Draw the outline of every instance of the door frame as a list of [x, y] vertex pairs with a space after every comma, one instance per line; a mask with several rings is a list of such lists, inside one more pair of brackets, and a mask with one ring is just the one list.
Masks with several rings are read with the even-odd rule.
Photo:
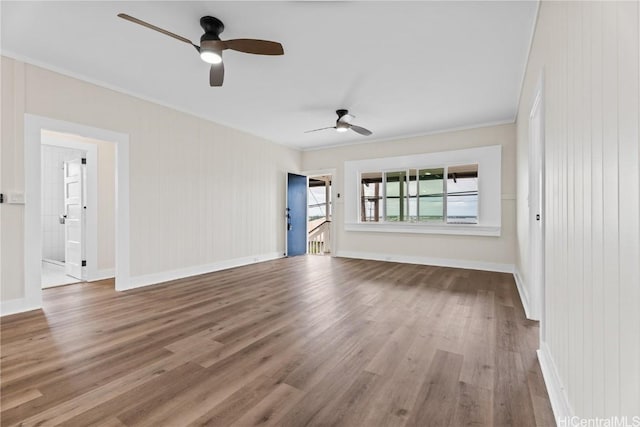
[[41, 267], [42, 241], [41, 209], [41, 161], [42, 131], [50, 131], [69, 134], [114, 143], [116, 151], [116, 195], [116, 231], [115, 290], [126, 290], [129, 286], [130, 275], [129, 182], [129, 135], [122, 133], [26, 113], [24, 119], [24, 158], [25, 180], [24, 253], [24, 284], [25, 294], [24, 308], [28, 310], [42, 308]]
[[[544, 341], [545, 294], [546, 269], [545, 264], [545, 225], [546, 221], [545, 198], [545, 147], [544, 94], [544, 76], [541, 72], [534, 94], [529, 116], [529, 229], [529, 262], [532, 317], [540, 321], [540, 330], [541, 340]], [[536, 189], [538, 202], [537, 206], [532, 205], [531, 196]], [[536, 214], [540, 214], [540, 225], [535, 219]], [[538, 181], [539, 187], [534, 186], [534, 181]], [[533, 127], [537, 118], [537, 128]]]
[[84, 251], [86, 256], [87, 266], [82, 268], [82, 273], [81, 280], [86, 281], [101, 279], [97, 269], [98, 223], [98, 155], [97, 145], [68, 139], [58, 135], [54, 135], [48, 132], [41, 132], [41, 144], [50, 146], [80, 150], [86, 152], [86, 164], [87, 178], [85, 184], [87, 188], [87, 196], [86, 203], [87, 209], [84, 220]]
[[[335, 186], [336, 180], [336, 168], [332, 168], [328, 169], [321, 169], [304, 171], [300, 174], [307, 176], [307, 192], [309, 187], [309, 177], [325, 175], [331, 175], [331, 197], [330, 201], [332, 210], [332, 218], [330, 227], [331, 239], [331, 248], [330, 257], [335, 257], [337, 252], [337, 242], [338, 242], [336, 230], [336, 215], [337, 207], [335, 202], [336, 198]], [[307, 253], [308, 251], [308, 234], [309, 230], [307, 228]], [[308, 223], [308, 211], [307, 213], [307, 225]]]

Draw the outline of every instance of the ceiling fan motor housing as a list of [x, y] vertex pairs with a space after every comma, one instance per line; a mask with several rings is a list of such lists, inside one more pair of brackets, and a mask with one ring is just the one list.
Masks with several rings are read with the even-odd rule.
[[224, 30], [224, 24], [218, 19], [214, 17], [209, 16], [205, 16], [200, 19], [200, 24], [205, 32], [200, 39], [201, 41], [210, 40], [220, 40], [219, 36]]
[[347, 130], [352, 126], [348, 123], [348, 120], [341, 120], [344, 116], [348, 115], [348, 110], [346, 109], [339, 109], [335, 111], [338, 116], [338, 118], [336, 121], [336, 125], [335, 127], [337, 131], [342, 132], [343, 132]]

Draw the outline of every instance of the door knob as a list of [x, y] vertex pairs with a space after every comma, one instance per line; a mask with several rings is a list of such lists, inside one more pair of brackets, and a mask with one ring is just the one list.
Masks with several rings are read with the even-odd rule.
[[65, 224], [66, 222], [67, 215], [65, 214], [60, 214], [59, 217], [59, 223], [61, 224]]

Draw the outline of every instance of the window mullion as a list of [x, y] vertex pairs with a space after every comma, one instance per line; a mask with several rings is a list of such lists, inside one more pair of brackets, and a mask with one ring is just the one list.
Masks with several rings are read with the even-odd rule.
[[416, 223], [420, 223], [420, 172], [421, 168], [416, 168], [415, 172], [416, 174]]
[[381, 173], [382, 177], [382, 196], [381, 200], [382, 208], [382, 214], [383, 222], [387, 222], [387, 214], [386, 203], [387, 191], [386, 178], [386, 174], [387, 173], [383, 172]]
[[443, 186], [443, 221], [445, 224], [448, 222], [447, 219], [447, 192], [448, 170], [448, 166], [444, 165]]
[[360, 192], [359, 213], [360, 222], [365, 222], [366, 220], [366, 209], [365, 186], [363, 180], [362, 174], [360, 174], [359, 181], [360, 185], [359, 192]]
[[409, 201], [411, 192], [410, 191], [410, 171], [408, 168], [405, 172], [405, 180], [404, 184], [405, 192], [405, 222], [410, 222], [411, 217], [410, 210], [410, 203]]
[[407, 197], [406, 180], [406, 170], [404, 171], [405, 175], [403, 179], [399, 174], [398, 180], [399, 188], [398, 187], [399, 195], [399, 222], [405, 222], [407, 214], [407, 206], [406, 201]]

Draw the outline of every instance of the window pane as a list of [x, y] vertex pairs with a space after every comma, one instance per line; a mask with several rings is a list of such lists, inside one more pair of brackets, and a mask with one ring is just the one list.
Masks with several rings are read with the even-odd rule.
[[[324, 186], [320, 186], [316, 183], [314, 179], [310, 178], [309, 181], [308, 198], [307, 196], [308, 204], [308, 220], [311, 221], [322, 218], [326, 218], [326, 200], [325, 198], [326, 194]], [[322, 181], [321, 184], [325, 184]]]
[[382, 175], [381, 171], [376, 173], [365, 173], [361, 174], [361, 190], [360, 213], [360, 221], [365, 222], [378, 222], [382, 220]]
[[406, 221], [406, 206], [407, 184], [407, 175], [406, 171], [399, 171], [397, 172], [386, 172], [385, 175], [386, 184], [385, 203], [385, 220], [393, 222], [402, 221]]
[[[313, 221], [321, 219], [331, 219], [331, 198], [330, 194], [331, 188], [331, 182], [327, 181], [328, 177], [320, 177], [318, 178], [309, 178], [309, 185], [307, 198], [308, 202], [308, 220]], [[327, 201], [327, 186], [329, 191], [329, 198]], [[329, 211], [327, 214], [327, 207]]]
[[448, 167], [447, 192], [447, 223], [470, 223], [474, 224], [478, 222], [478, 164], [470, 165], [454, 166]]
[[431, 169], [420, 169], [418, 176], [418, 196], [419, 200], [418, 209], [419, 221], [444, 221], [443, 199], [444, 183], [443, 179], [444, 175], [444, 168], [433, 168]]

